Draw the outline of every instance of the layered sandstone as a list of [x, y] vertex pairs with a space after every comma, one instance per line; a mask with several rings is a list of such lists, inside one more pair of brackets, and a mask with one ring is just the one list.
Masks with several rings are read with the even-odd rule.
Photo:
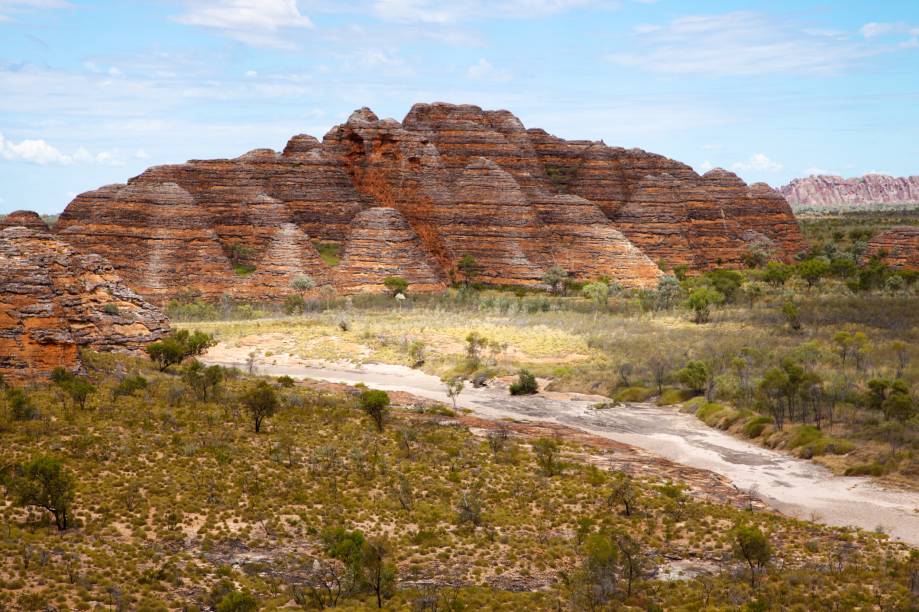
[[897, 269], [910, 270], [919, 270], [919, 226], [897, 226], [889, 229], [873, 237], [869, 242], [865, 257], [868, 258], [877, 256], [887, 265]]
[[840, 176], [826, 175], [815, 175], [805, 178], [795, 179], [778, 190], [794, 208], [856, 208], [881, 204], [919, 204], [919, 176], [896, 177], [880, 174], [869, 174], [864, 176], [846, 179]]
[[19, 210], [9, 214], [4, 217], [0, 217], [0, 229], [11, 227], [24, 227], [41, 231], [48, 231], [48, 226], [42, 219], [39, 214], [33, 211]]
[[81, 368], [79, 349], [83, 347], [101, 351], [138, 352], [168, 332], [168, 322], [162, 314], [124, 285], [111, 266], [99, 255], [84, 255], [49, 234], [22, 227], [0, 229], [0, 372], [7, 381], [26, 382], [37, 376], [43, 376], [59, 365], [76, 372]]
[[[128, 182], [77, 196], [59, 220], [60, 236], [85, 251], [103, 253], [141, 294], [161, 302], [187, 286], [212, 299], [227, 295], [244, 299], [277, 300], [291, 291], [291, 280], [302, 273], [345, 292], [382, 290], [386, 276], [405, 276], [417, 291], [438, 290], [457, 277], [457, 264], [466, 254], [475, 257], [481, 271], [479, 281], [501, 285], [538, 285], [549, 267], [558, 264], [579, 280], [609, 277], [627, 287], [653, 287], [661, 276], [660, 261], [697, 270], [739, 265], [752, 240], [770, 242], [777, 257], [788, 259], [804, 247], [798, 226], [782, 197], [721, 170], [700, 177], [686, 165], [642, 151], [608, 147], [601, 142], [567, 141], [527, 128], [508, 111], [485, 111], [473, 105], [416, 104], [401, 123], [361, 108], [319, 140], [305, 134], [292, 137], [282, 153], [261, 148], [234, 159], [196, 161], [152, 168]], [[312, 241], [339, 243], [343, 256], [338, 268], [327, 267], [311, 246]]]

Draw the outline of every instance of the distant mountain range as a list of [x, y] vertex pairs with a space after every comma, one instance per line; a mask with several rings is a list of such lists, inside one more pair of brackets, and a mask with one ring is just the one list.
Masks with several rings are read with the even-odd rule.
[[847, 179], [839, 176], [827, 175], [813, 175], [806, 178], [795, 179], [777, 190], [783, 195], [794, 209], [812, 208], [821, 209], [856, 208], [889, 205], [919, 204], [919, 176], [896, 177], [880, 174], [869, 174], [865, 176]]

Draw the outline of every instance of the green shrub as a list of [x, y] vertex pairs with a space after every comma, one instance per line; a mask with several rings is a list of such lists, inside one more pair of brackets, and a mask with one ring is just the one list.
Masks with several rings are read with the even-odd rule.
[[809, 444], [813, 443], [820, 439], [823, 435], [821, 431], [815, 427], [810, 425], [801, 425], [795, 429], [788, 441], [787, 448], [794, 449]]
[[657, 406], [664, 406], [682, 403], [692, 398], [694, 394], [690, 390], [670, 388], [665, 388], [662, 393], [658, 398], [656, 402]]
[[886, 473], [886, 466], [875, 461], [870, 463], [853, 466], [846, 469], [844, 474], [847, 476], [873, 476], [877, 477], [882, 476]]
[[614, 400], [621, 402], [644, 402], [651, 398], [655, 394], [655, 390], [651, 388], [638, 386], [632, 386], [619, 389], [613, 397]]
[[745, 423], [742, 430], [744, 435], [749, 438], [756, 438], [760, 436], [766, 428], [768, 426], [772, 424], [773, 420], [771, 417], [761, 415], [752, 418]]
[[523, 395], [536, 394], [538, 391], [538, 385], [536, 379], [528, 370], [523, 369], [518, 372], [518, 380], [510, 386], [510, 395]]
[[113, 316], [120, 316], [121, 312], [117, 304], [111, 303], [107, 303], [103, 308], [103, 312], [108, 315]]

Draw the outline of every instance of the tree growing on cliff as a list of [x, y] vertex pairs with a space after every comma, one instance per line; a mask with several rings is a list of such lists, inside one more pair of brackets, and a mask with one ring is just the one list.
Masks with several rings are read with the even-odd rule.
[[17, 504], [24, 507], [36, 506], [50, 512], [59, 531], [64, 531], [68, 528], [75, 491], [75, 481], [73, 477], [56, 458], [44, 456], [34, 459], [21, 466], [9, 479], [7, 486]]
[[253, 421], [254, 429], [255, 433], [259, 433], [265, 419], [275, 414], [279, 406], [279, 402], [276, 394], [273, 388], [265, 381], [260, 381], [256, 385], [252, 386], [241, 396], [241, 400]]
[[295, 277], [291, 283], [291, 287], [300, 295], [301, 299], [304, 295], [304, 294], [314, 288], [316, 285], [315, 281], [309, 275], [303, 274]]

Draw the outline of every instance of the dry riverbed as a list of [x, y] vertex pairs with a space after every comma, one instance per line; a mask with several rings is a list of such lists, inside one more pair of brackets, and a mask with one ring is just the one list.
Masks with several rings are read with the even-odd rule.
[[[547, 393], [524, 397], [511, 397], [501, 385], [478, 388], [467, 387], [456, 401], [459, 407], [471, 410], [468, 425], [510, 421], [516, 427], [545, 427], [559, 434], [587, 436], [582, 442], [596, 446], [613, 443], [608, 455], [635, 470], [642, 464], [659, 476], [687, 482], [696, 491], [708, 490], [740, 504], [750, 493], [770, 506], [789, 515], [833, 525], [882, 530], [914, 546], [919, 545], [919, 493], [884, 488], [867, 478], [836, 476], [822, 466], [734, 438], [672, 408], [645, 403], [630, 404], [599, 410], [594, 407], [604, 397], [573, 394]], [[266, 354], [250, 343], [218, 344], [205, 355], [205, 362], [245, 368], [250, 360], [258, 373], [347, 384], [363, 383], [371, 387], [450, 404], [443, 384], [437, 377], [399, 365], [306, 360], [287, 353]]]

